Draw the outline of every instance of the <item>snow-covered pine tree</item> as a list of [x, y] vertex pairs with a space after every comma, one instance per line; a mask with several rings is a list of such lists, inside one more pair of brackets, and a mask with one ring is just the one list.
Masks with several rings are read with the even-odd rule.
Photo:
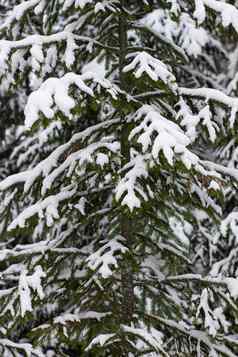
[[1, 92], [9, 95], [9, 103], [18, 93], [18, 108], [24, 108], [26, 131], [22, 133], [11, 156], [16, 173], [7, 177], [0, 183], [2, 193], [1, 208], [1, 340], [2, 355], [63, 356], [177, 356], [181, 355], [216, 356], [236, 356], [238, 349], [234, 336], [237, 309], [234, 300], [237, 296], [235, 275], [220, 276], [219, 272], [208, 275], [205, 267], [191, 264], [190, 236], [198, 238], [210, 235], [213, 243], [215, 239], [212, 231], [221, 214], [223, 186], [229, 191], [238, 176], [236, 168], [219, 164], [219, 157], [213, 155], [216, 144], [226, 133], [235, 138], [238, 101], [217, 79], [219, 64], [229, 65], [228, 51], [223, 42], [227, 26], [234, 35], [237, 30], [236, 19], [238, 12], [235, 6], [215, 0], [177, 1], [159, 1], [27, 0], [12, 8], [0, 27]]

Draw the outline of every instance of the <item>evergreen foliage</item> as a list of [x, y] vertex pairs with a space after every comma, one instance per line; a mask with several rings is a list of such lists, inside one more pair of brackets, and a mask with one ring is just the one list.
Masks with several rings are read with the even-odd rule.
[[1, 136], [0, 153], [0, 269], [1, 273], [0, 304], [0, 352], [2, 356], [89, 356], [106, 357], [163, 356], [234, 357], [238, 355], [237, 309], [238, 287], [237, 254], [238, 218], [236, 207], [237, 178], [237, 124], [238, 100], [236, 96], [238, 76], [237, 58], [238, 6], [235, 1], [201, 0], [159, 0], [26, 0], [1, 2], [0, 49]]

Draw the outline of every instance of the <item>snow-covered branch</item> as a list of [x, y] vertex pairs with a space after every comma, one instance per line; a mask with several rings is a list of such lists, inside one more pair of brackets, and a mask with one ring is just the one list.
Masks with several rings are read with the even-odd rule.
[[219, 90], [215, 89], [207, 88], [186, 88], [180, 87], [179, 90], [180, 94], [185, 96], [192, 97], [203, 98], [207, 101], [211, 100], [229, 107], [231, 110], [230, 122], [230, 126], [233, 127], [236, 117], [236, 115], [238, 111], [238, 98], [234, 97], [227, 96], [227, 95]]
[[238, 23], [237, 25], [238, 9], [233, 5], [222, 1], [214, 0], [195, 0], [195, 4], [196, 8], [195, 9], [194, 16], [198, 21], [200, 23], [204, 22], [204, 21], [206, 17], [206, 12], [205, 7], [211, 9], [221, 15], [222, 21], [223, 26], [226, 27], [230, 25], [232, 25], [237, 32], [238, 32]]
[[183, 325], [173, 320], [166, 319], [150, 314], [149, 313], [148, 318], [154, 319], [159, 322], [170, 328], [177, 330], [178, 332], [186, 335], [198, 341], [203, 343], [208, 347], [210, 351], [214, 351], [221, 353], [225, 356], [230, 357], [236, 357], [236, 355], [228, 348], [221, 343], [219, 344], [214, 343], [208, 338], [207, 334], [203, 331], [190, 329], [186, 329]]

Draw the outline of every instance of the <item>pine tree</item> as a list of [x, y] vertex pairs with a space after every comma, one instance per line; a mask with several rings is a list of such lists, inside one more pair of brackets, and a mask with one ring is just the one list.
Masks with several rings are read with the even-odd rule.
[[[13, 171], [4, 173], [5, 178], [1, 183], [1, 267], [2, 285], [0, 297], [2, 305], [0, 314], [2, 355], [65, 356], [209, 356], [237, 356], [236, 330], [237, 308], [234, 301], [237, 297], [236, 270], [220, 274], [221, 258], [226, 263], [226, 256], [234, 251], [221, 240], [226, 249], [221, 249], [217, 243], [220, 222], [226, 235], [230, 224], [232, 234], [236, 237], [235, 226], [224, 209], [224, 204], [234, 195], [238, 173], [235, 165], [230, 166], [224, 150], [221, 156], [218, 150], [229, 139], [235, 149], [236, 118], [238, 101], [227, 88], [235, 89], [235, 80], [228, 86], [224, 75], [231, 62], [226, 42], [230, 35], [235, 45], [238, 9], [234, 5], [213, 0], [179, 1], [159, 1], [27, 0], [12, 8], [0, 28], [1, 34], [0, 49], [1, 91], [7, 100], [14, 120], [12, 101], [16, 101], [17, 111], [13, 137], [20, 133], [11, 156]], [[23, 109], [25, 118], [25, 132], [21, 128]]]

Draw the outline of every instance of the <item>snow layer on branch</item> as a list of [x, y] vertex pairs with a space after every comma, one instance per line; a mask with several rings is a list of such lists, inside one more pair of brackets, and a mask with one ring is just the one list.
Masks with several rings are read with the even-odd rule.
[[[114, 0], [108, 1], [109, 0], [98, 1], [98, 2], [94, 0], [65, 0], [64, 3], [63, 10], [67, 10], [70, 7], [74, 5], [77, 8], [83, 9], [86, 5], [96, 4], [94, 5], [94, 9], [95, 13], [98, 13], [100, 11], [104, 11], [107, 9], [112, 10], [110, 11], [115, 12], [116, 10], [115, 5], [118, 4], [119, 1], [118, 0]], [[60, 0], [62, 1], [64, 0]]]
[[226, 278], [226, 283], [229, 291], [232, 298], [237, 299], [238, 297], [238, 278]]
[[56, 324], [67, 325], [68, 322], [72, 322], [79, 321], [87, 319], [94, 319], [98, 321], [99, 321], [110, 314], [111, 313], [102, 313], [94, 311], [83, 311], [85, 312], [73, 313], [75, 314], [69, 313], [65, 313], [61, 315], [54, 318], [53, 323]]
[[45, 273], [43, 271], [41, 266], [36, 266], [35, 269], [34, 273], [31, 275], [27, 275], [27, 273], [25, 269], [22, 270], [19, 280], [19, 284], [18, 288], [19, 292], [21, 309], [21, 312], [22, 318], [28, 310], [30, 312], [32, 311], [31, 292], [30, 288], [31, 289], [36, 292], [37, 292], [37, 294], [41, 300], [44, 298], [44, 293], [42, 288], [41, 281], [42, 278], [46, 277]]
[[27, 104], [25, 108], [25, 124], [26, 128], [30, 128], [37, 121], [39, 117], [39, 112], [43, 113], [45, 117], [51, 119], [54, 117], [55, 113], [54, 109], [52, 108], [55, 103], [57, 109], [61, 111], [66, 117], [71, 117], [71, 110], [76, 106], [75, 102], [73, 98], [68, 95], [69, 88], [72, 84], [76, 85], [78, 89], [92, 96], [93, 96], [92, 89], [85, 84], [83, 80], [82, 76], [78, 75], [74, 73], [69, 73], [60, 79], [56, 78], [50, 78], [44, 82], [38, 90], [34, 92], [29, 96]]
[[188, 55], [192, 55], [196, 57], [201, 54], [202, 50], [209, 40], [209, 37], [205, 29], [201, 27], [197, 27], [196, 22], [186, 13], [181, 13], [177, 22], [171, 19], [171, 14], [168, 10], [158, 9], [150, 13], [143, 19], [142, 23], [151, 28], [159, 34], [165, 37], [168, 41], [181, 47]]
[[0, 27], [0, 31], [1, 31], [6, 28], [7, 28], [12, 25], [15, 21], [19, 21], [25, 14], [29, 9], [35, 8], [35, 13], [39, 15], [43, 8], [43, 7], [45, 4], [45, 0], [29, 0], [27, 1], [22, 1], [22, 3], [18, 5], [14, 6], [14, 7], [11, 11], [9, 16], [7, 17], [5, 21]]
[[230, 122], [230, 126], [233, 127], [236, 119], [236, 115], [238, 111], [238, 98], [236, 97], [232, 97], [228, 96], [221, 91], [216, 89], [208, 88], [186, 88], [180, 87], [179, 90], [180, 94], [186, 96], [202, 98], [206, 99], [207, 101], [211, 100], [229, 107], [231, 109]]
[[144, 154], [152, 145], [152, 155], [154, 159], [158, 159], [160, 151], [162, 151], [169, 164], [173, 166], [173, 160], [175, 155], [178, 155], [186, 167], [190, 169], [192, 165], [196, 165], [198, 161], [198, 157], [192, 153], [186, 148], [190, 143], [190, 139], [185, 135], [183, 131], [178, 125], [162, 116], [155, 107], [147, 105], [143, 105], [136, 113], [134, 121], [140, 121], [142, 122], [131, 131], [129, 139], [131, 140], [137, 135], [137, 142], [141, 144]]
[[209, 334], [213, 336], [213, 338], [216, 334], [218, 329], [219, 329], [219, 325], [213, 315], [213, 311], [210, 309], [208, 299], [208, 291], [207, 289], [203, 289], [200, 299], [200, 303], [198, 308], [197, 311], [197, 318], [199, 315], [201, 310], [202, 310], [205, 316], [205, 328], [208, 328]]
[[[63, 113], [67, 117], [71, 118], [71, 111], [76, 105], [75, 101], [69, 94], [69, 89], [71, 85], [74, 85], [83, 92], [91, 96], [95, 96], [92, 90], [84, 81], [92, 81], [107, 90], [108, 93], [115, 99], [117, 95], [117, 88], [111, 84], [108, 80], [97, 77], [97, 75], [91, 72], [87, 72], [81, 75], [76, 74], [72, 72], [73, 73], [68, 73], [64, 76], [60, 78], [50, 78], [45, 81], [38, 90], [34, 92], [29, 96], [27, 104], [25, 108], [25, 124], [26, 128], [31, 128], [34, 123], [39, 119], [39, 113], [42, 112], [46, 118], [51, 119], [55, 116], [56, 109]], [[57, 108], [53, 109], [54, 104]]]
[[121, 204], [127, 206], [130, 210], [132, 212], [134, 208], [138, 208], [141, 206], [141, 202], [140, 197], [147, 201], [149, 199], [137, 181], [141, 178], [148, 178], [148, 173], [147, 164], [145, 156], [137, 154], [135, 158], [131, 160], [128, 164], [124, 166], [122, 172], [127, 171], [123, 178], [121, 179], [116, 187], [115, 192], [116, 193], [115, 197], [118, 202], [123, 196]]
[[[54, 68], [54, 63], [56, 59], [57, 55], [57, 51], [55, 45], [55, 43], [63, 41], [67, 44], [70, 39], [74, 39], [72, 33], [67, 31], [63, 31], [55, 34], [49, 35], [37, 35], [39, 34], [30, 35], [23, 39], [19, 40], [6, 40], [4, 39], [0, 40], [0, 52], [1, 56], [0, 61], [0, 69], [2, 73], [7, 69], [10, 61], [13, 73], [18, 69], [22, 71], [29, 64], [31, 64], [33, 71], [38, 71], [44, 67], [44, 71], [48, 74], [50, 67]], [[66, 47], [65, 56], [65, 62], [70, 56], [72, 57], [73, 53], [70, 54], [69, 51], [75, 51], [76, 47], [72, 48], [72, 40], [69, 46]], [[43, 46], [48, 44], [52, 46], [46, 50], [46, 57], [44, 57]], [[24, 59], [24, 54], [28, 52], [30, 48], [31, 57], [27, 60]], [[67, 66], [69, 64], [66, 62]]]
[[64, 1], [63, 10], [65, 10], [73, 5], [77, 8], [79, 8], [83, 9], [87, 4], [91, 4], [95, 2], [95, 0], [66, 0]]
[[[56, 167], [59, 160], [61, 156], [71, 148], [71, 146], [80, 141], [86, 140], [92, 134], [118, 122], [118, 118], [113, 120], [109, 120], [90, 127], [83, 131], [75, 134], [71, 139], [71, 140], [55, 149], [46, 159], [42, 161], [33, 168], [29, 170], [12, 175], [8, 177], [0, 183], [0, 190], [5, 190], [17, 184], [24, 183], [24, 192], [28, 192], [28, 191], [37, 179], [42, 176], [47, 178], [51, 171]], [[118, 149], [118, 142], [112, 143], [107, 141], [103, 141], [100, 146], [100, 143], [95, 143], [93, 147], [89, 148], [91, 155], [94, 150], [98, 149], [99, 147], [105, 147], [112, 151]], [[61, 166], [62, 171], [58, 170], [59, 173], [64, 171], [64, 168], [68, 168], [72, 162], [72, 158], [79, 161], [86, 157], [86, 151], [84, 154], [82, 151], [82, 157], [77, 151], [77, 158], [74, 152], [71, 157], [71, 159], [67, 159], [67, 164], [63, 163], [63, 167]], [[46, 179], [44, 187], [47, 189], [46, 184], [48, 179]], [[90, 157], [88, 150], [87, 157]], [[45, 192], [43, 189], [43, 195]]]
[[100, 345], [101, 347], [107, 345], [110, 340], [111, 340], [117, 335], [113, 334], [100, 334], [92, 340], [88, 346], [85, 351], [89, 351], [91, 349], [96, 345]]
[[[48, 175], [43, 181], [42, 190], [42, 194], [45, 194], [48, 189], [50, 189], [54, 181], [63, 173], [68, 169], [68, 175], [72, 174], [77, 164], [82, 167], [84, 165], [88, 163], [97, 162], [98, 154], [95, 153], [101, 149], [106, 149], [114, 153], [118, 151], [120, 147], [120, 145], [117, 141], [113, 141], [113, 138], [107, 138], [107, 137], [103, 140], [96, 143], [93, 143], [84, 148], [69, 155], [66, 160]], [[96, 157], [93, 155], [96, 154]]]
[[131, 158], [130, 162], [121, 169], [122, 174], [126, 172], [117, 185], [115, 191], [115, 197], [117, 201], [122, 199], [121, 204], [127, 206], [132, 211], [136, 208], [140, 208], [141, 204], [141, 200], [147, 201], [149, 198], [153, 198], [153, 193], [148, 185], [144, 188], [140, 183], [140, 179], [146, 179], [148, 176], [148, 170], [151, 162], [155, 160], [159, 165], [159, 155], [161, 151], [168, 162], [172, 167], [174, 163], [174, 158], [181, 160], [188, 170], [193, 166], [199, 169], [199, 158], [186, 147], [190, 144], [190, 139], [186, 136], [181, 128], [175, 123], [165, 118], [158, 112], [157, 108], [149, 105], [144, 105], [129, 119], [135, 122], [141, 122], [131, 132], [129, 136], [131, 142], [135, 137], [137, 142], [142, 145], [142, 149], [143, 155], [137, 153]]
[[188, 246], [189, 246], [190, 241], [189, 240], [190, 235], [191, 237], [192, 230], [192, 226], [187, 222], [183, 220], [185, 219], [178, 219], [177, 217], [173, 217], [173, 216], [169, 218], [169, 225], [173, 232], [176, 237], [183, 245]]
[[231, 350], [222, 343], [214, 343], [214, 341], [208, 337], [207, 333], [201, 330], [190, 329], [183, 326], [183, 324], [179, 322], [179, 323], [173, 320], [166, 319], [158, 317], [152, 315], [154, 318], [162, 323], [166, 326], [176, 329], [176, 330], [181, 332], [189, 337], [194, 339], [198, 341], [199, 343], [201, 342], [206, 346], [208, 347], [211, 353], [213, 353], [214, 354], [210, 356], [218, 357], [218, 355], [216, 352], [220, 353], [222, 355], [229, 357], [237, 357]]
[[186, 128], [186, 134], [193, 142], [198, 136], [197, 128], [199, 124], [207, 128], [209, 138], [213, 143], [216, 139], [217, 135], [218, 127], [216, 123], [212, 121], [212, 113], [211, 113], [209, 105], [207, 105], [196, 114], [193, 114], [190, 108], [182, 98], [181, 98], [178, 104], [180, 108], [178, 114], [178, 118], [180, 117], [182, 118], [181, 122], [181, 126], [187, 127]]
[[237, 242], [238, 240], [238, 213], [237, 211], [233, 211], [224, 219], [222, 220], [220, 228], [221, 232], [224, 237], [227, 235], [229, 228]]
[[65, 57], [65, 61], [67, 68], [71, 68], [75, 61], [75, 54], [74, 52], [78, 47], [76, 43], [73, 35], [71, 34], [69, 34], [67, 38], [66, 45], [66, 49], [64, 57]]
[[[45, 353], [44, 355], [38, 348], [33, 348], [33, 346], [29, 343], [17, 343], [10, 340], [6, 338], [2, 338], [1, 340], [0, 338], [0, 345], [4, 347], [5, 348], [4, 355], [3, 353], [2, 357], [7, 357], [12, 356], [12, 352], [11, 352], [13, 349], [19, 351], [17, 350], [22, 351], [26, 357], [30, 357], [34, 356], [39, 357], [45, 357]], [[14, 352], [15, 356], [19, 356], [18, 357], [22, 356], [22, 354], [16, 354], [16, 352]]]
[[115, 256], [116, 253], [124, 254], [126, 253], [128, 249], [123, 245], [124, 241], [123, 237], [116, 237], [105, 244], [99, 249], [94, 253], [90, 255], [87, 259], [87, 264], [90, 269], [97, 272], [99, 274], [105, 279], [109, 277], [113, 274], [112, 270], [112, 266], [113, 268], [117, 268], [118, 266], [117, 260]]
[[164, 351], [162, 347], [163, 343], [162, 339], [163, 337], [162, 333], [155, 329], [156, 328], [151, 328], [149, 332], [145, 327], [143, 328], [138, 328], [122, 325], [123, 330], [127, 333], [132, 334], [139, 337], [144, 341], [156, 351], [159, 352], [163, 352], [163, 355], [169, 357], [167, 353]]
[[171, 73], [168, 67], [162, 62], [158, 59], [143, 51], [138, 54], [137, 53], [131, 63], [124, 67], [123, 71], [126, 72], [133, 71], [136, 78], [140, 78], [145, 72], [153, 81], [161, 80], [172, 89], [175, 90], [177, 89], [176, 80], [175, 76]]
[[14, 219], [8, 228], [8, 231], [15, 229], [18, 226], [22, 228], [25, 226], [25, 222], [34, 215], [38, 214], [39, 218], [43, 216], [43, 212], [45, 211], [46, 220], [47, 222], [47, 226], [52, 226], [54, 219], [59, 219], [58, 207], [61, 202], [70, 198], [75, 194], [75, 188], [70, 190], [65, 188], [65, 190], [62, 190], [59, 194], [50, 196], [40, 201], [33, 205], [28, 207]]
[[201, 23], [205, 20], [206, 16], [206, 7], [207, 7], [213, 10], [221, 15], [222, 21], [223, 26], [226, 27], [230, 25], [232, 25], [237, 32], [238, 32], [238, 24], [237, 20], [238, 16], [238, 10], [234, 5], [217, 0], [195, 0], [195, 8], [194, 17], [199, 21], [197, 22]]

